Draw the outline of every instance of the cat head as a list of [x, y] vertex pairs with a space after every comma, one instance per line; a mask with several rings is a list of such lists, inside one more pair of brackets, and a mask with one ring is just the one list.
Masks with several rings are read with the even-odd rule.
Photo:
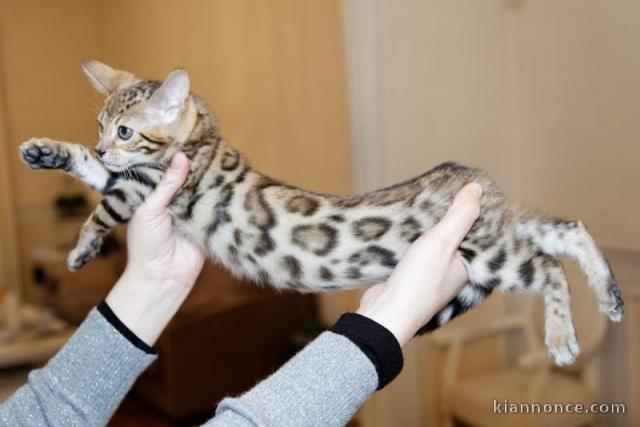
[[193, 96], [189, 92], [189, 76], [186, 71], [179, 69], [172, 71], [163, 82], [141, 79], [128, 72], [114, 69], [107, 65], [95, 60], [83, 61], [82, 67], [94, 88], [106, 96], [102, 108], [97, 117], [98, 121], [99, 140], [95, 150], [100, 159], [109, 170], [117, 172], [142, 163], [156, 163], [168, 160], [168, 153], [174, 153], [185, 140], [193, 126], [194, 106]]

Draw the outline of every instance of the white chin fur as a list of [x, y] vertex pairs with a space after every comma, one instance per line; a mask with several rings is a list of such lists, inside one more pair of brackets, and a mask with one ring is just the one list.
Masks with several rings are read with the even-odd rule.
[[106, 161], [101, 162], [103, 163], [106, 169], [112, 172], [122, 172], [128, 168], [129, 167], [133, 166], [133, 164], [127, 163], [121, 164], [117, 164]]

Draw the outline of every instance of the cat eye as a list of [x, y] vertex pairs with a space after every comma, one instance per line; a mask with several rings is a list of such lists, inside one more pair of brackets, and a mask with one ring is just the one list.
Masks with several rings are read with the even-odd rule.
[[133, 130], [132, 129], [125, 126], [119, 126], [117, 131], [118, 135], [118, 137], [122, 140], [126, 140], [130, 139], [133, 134]]
[[98, 127], [98, 130], [101, 135], [104, 129], [103, 125], [101, 125], [103, 124], [99, 122], [97, 123]]

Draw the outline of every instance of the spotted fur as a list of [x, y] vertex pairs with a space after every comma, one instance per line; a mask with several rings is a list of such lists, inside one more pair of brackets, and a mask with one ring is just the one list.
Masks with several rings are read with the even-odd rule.
[[[103, 237], [114, 227], [127, 221], [160, 179], [171, 157], [182, 150], [190, 160], [191, 173], [170, 207], [175, 227], [235, 274], [282, 289], [290, 288], [305, 292], [359, 287], [385, 281], [408, 246], [443, 217], [455, 193], [472, 180], [482, 184], [481, 215], [461, 244], [458, 252], [466, 267], [471, 282], [419, 332], [423, 333], [438, 327], [483, 301], [494, 289], [544, 294], [546, 309], [546, 343], [557, 364], [571, 363], [579, 352], [569, 308], [569, 287], [557, 257], [571, 257], [580, 264], [597, 296], [601, 310], [613, 320], [621, 320], [624, 303], [607, 262], [582, 223], [557, 219], [517, 210], [483, 171], [451, 162], [444, 163], [412, 179], [363, 195], [340, 197], [306, 191], [267, 177], [251, 168], [243, 156], [223, 139], [214, 117], [202, 99], [188, 92], [188, 77], [184, 71], [173, 72], [163, 83], [141, 79], [92, 60], [83, 66], [94, 86], [107, 96], [99, 116], [100, 140], [96, 148], [100, 160], [80, 145], [43, 138], [30, 140], [21, 146], [22, 158], [33, 168], [63, 169], [102, 193], [103, 198], [82, 228], [77, 246], [69, 255], [69, 268], [75, 271], [98, 254]], [[118, 127], [126, 125], [135, 132], [124, 141], [119, 136], [128, 134]]]

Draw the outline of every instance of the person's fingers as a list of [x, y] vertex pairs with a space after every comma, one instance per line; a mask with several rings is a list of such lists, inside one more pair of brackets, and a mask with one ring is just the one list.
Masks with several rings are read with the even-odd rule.
[[169, 167], [153, 192], [150, 193], [142, 207], [149, 213], [158, 213], [163, 211], [171, 201], [176, 192], [178, 191], [185, 181], [189, 171], [189, 164], [185, 154], [179, 151], [173, 158]]
[[429, 238], [441, 238], [446, 247], [453, 250], [457, 247], [468, 232], [480, 214], [480, 200], [483, 190], [479, 184], [474, 182], [466, 185], [457, 193], [450, 208], [442, 219], [431, 231]]

